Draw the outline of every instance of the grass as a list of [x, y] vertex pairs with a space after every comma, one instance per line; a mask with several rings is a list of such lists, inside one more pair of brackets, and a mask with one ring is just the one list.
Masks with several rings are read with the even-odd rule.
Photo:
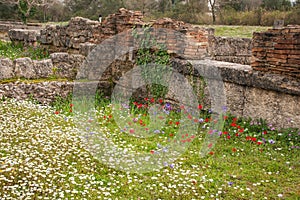
[[[199, 118], [190, 117], [189, 110], [181, 107], [181, 112], [172, 105], [159, 101], [148, 99], [141, 103], [133, 102], [129, 105], [110, 104], [108, 100], [103, 100], [97, 110], [90, 113], [77, 113], [77, 104], [60, 99], [51, 107], [43, 106], [25, 101], [19, 101], [7, 99], [0, 104], [0, 199], [156, 199], [299, 199], [300, 193], [299, 159], [300, 155], [299, 130], [295, 129], [277, 130], [262, 120], [238, 119], [226, 113], [223, 132], [218, 133], [218, 141], [214, 147], [209, 147], [207, 156], [201, 157], [200, 152], [211, 126], [210, 115], [199, 107]], [[100, 149], [110, 151], [110, 146], [102, 146], [97, 153], [93, 153], [93, 147], [97, 144], [106, 145], [108, 141], [113, 141], [115, 145], [127, 149], [122, 158], [126, 161], [126, 156], [144, 154], [151, 158], [162, 155], [172, 155], [171, 148], [163, 151], [173, 140], [179, 140], [180, 146], [188, 145], [186, 149], [177, 160], [164, 162], [164, 166], [154, 168], [146, 173], [139, 173], [137, 164], [132, 167], [130, 172], [119, 170], [118, 165], [114, 164], [113, 158], [120, 152], [117, 148], [109, 152], [109, 157], [104, 153], [99, 155]], [[164, 122], [157, 126], [151, 124], [146, 105], [150, 107], [155, 103], [159, 104], [157, 117]], [[137, 138], [139, 127], [160, 130], [148, 138]], [[180, 127], [189, 123], [188, 119], [197, 125], [197, 131], [180, 135]], [[132, 111], [125, 118], [121, 109], [127, 108]], [[96, 136], [99, 132], [102, 137], [98, 141]]]
[[253, 31], [254, 32], [260, 32], [265, 31], [271, 28], [272, 27], [254, 26], [234, 26], [216, 25], [213, 26], [211, 25], [207, 26], [200, 26], [208, 28], [206, 27], [214, 28], [215, 30], [215, 36], [227, 37], [231, 37], [248, 38], [252, 38]]
[[0, 58], [9, 58], [12, 60], [19, 58], [26, 57], [28, 57], [34, 60], [39, 60], [47, 58], [50, 58], [50, 55], [47, 49], [42, 49], [39, 47], [32, 47], [30, 46], [25, 48], [22, 44], [15, 44], [11, 42], [1, 41], [0, 39]]

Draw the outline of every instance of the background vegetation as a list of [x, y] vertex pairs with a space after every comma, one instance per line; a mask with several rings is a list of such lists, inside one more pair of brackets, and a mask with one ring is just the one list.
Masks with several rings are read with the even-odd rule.
[[100, 13], [105, 17], [116, 12], [119, 8], [124, 7], [128, 9], [141, 10], [148, 20], [160, 17], [169, 17], [191, 23], [198, 24], [211, 24], [234, 25], [251, 25], [272, 26], [275, 19], [284, 19], [286, 24], [300, 24], [300, 0], [296, 0], [292, 1], [288, 0], [159, 0], [155, 1], [151, 0], [113, 0], [109, 1], [105, 0], [0, 0], [0, 19], [5, 20], [18, 20], [26, 23], [28, 18], [32, 22], [63, 21], [68, 21], [71, 17], [78, 16], [86, 17], [92, 19], [97, 20]]

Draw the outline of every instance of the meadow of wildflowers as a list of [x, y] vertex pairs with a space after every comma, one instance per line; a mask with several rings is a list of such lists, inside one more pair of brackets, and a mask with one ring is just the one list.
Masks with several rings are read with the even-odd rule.
[[[116, 123], [118, 116], [112, 110], [118, 106], [108, 103], [104, 104], [95, 109], [96, 116], [92, 118], [83, 114], [74, 114], [74, 105], [67, 102], [65, 107], [61, 105], [52, 107], [44, 106], [27, 101], [19, 101], [7, 98], [0, 103], [0, 199], [300, 199], [300, 131], [296, 129], [277, 130], [273, 125], [266, 123], [262, 120], [240, 119], [228, 114], [224, 115], [224, 129], [216, 132], [219, 141], [208, 152], [204, 157], [199, 156], [205, 137], [210, 133], [211, 117], [210, 113], [203, 110], [201, 105], [197, 106], [200, 114], [197, 118], [188, 114], [183, 115], [178, 112], [186, 109], [181, 106], [176, 107], [159, 99], [146, 98], [143, 102], [133, 102], [129, 105], [120, 105], [131, 110], [129, 117], [121, 125]], [[90, 123], [97, 124], [102, 133], [102, 137], [113, 141], [115, 145], [126, 149], [125, 153], [142, 153], [151, 155], [173, 153], [167, 148], [169, 143], [175, 141], [181, 144], [190, 144], [185, 152], [172, 162], [163, 162], [164, 166], [155, 168], [150, 172], [144, 173], [134, 172], [134, 165], [132, 171], [124, 171], [109, 165], [109, 158], [96, 159], [83, 141], [95, 134], [89, 126]], [[151, 127], [151, 119], [148, 115], [150, 105], [156, 103], [161, 110], [162, 122], [159, 129]], [[198, 126], [198, 131], [179, 135], [180, 126], [184, 125], [185, 120], [190, 120]], [[136, 130], [146, 130], [152, 137], [139, 137]], [[84, 128], [87, 134], [82, 134]], [[110, 151], [112, 158], [114, 152]]]

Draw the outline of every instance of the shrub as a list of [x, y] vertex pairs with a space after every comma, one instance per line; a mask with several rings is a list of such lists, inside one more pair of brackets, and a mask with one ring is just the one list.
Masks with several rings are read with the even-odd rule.
[[30, 57], [31, 59], [38, 60], [49, 58], [49, 52], [46, 48], [34, 47], [24, 47], [22, 44], [18, 43], [15, 44], [11, 42], [0, 41], [0, 58], [2, 57], [9, 58], [13, 60], [17, 58], [24, 57]]

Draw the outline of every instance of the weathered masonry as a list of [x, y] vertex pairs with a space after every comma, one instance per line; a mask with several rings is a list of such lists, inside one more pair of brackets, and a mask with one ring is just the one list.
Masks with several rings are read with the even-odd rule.
[[[67, 26], [48, 26], [40, 31], [32, 31], [17, 29], [10, 30], [9, 35], [12, 41], [25, 43], [27, 45], [41, 45], [52, 50], [51, 58], [40, 61], [34, 61], [28, 58], [22, 58], [12, 61], [8, 59], [0, 59], [0, 78], [3, 82], [0, 86], [0, 95], [24, 99], [31, 96], [44, 103], [50, 103], [57, 95], [65, 97], [72, 91], [74, 79], [81, 64], [89, 53], [99, 44], [111, 37], [125, 32], [135, 27], [142, 27], [147, 24], [156, 29], [173, 30], [165, 33], [166, 37], [161, 39], [166, 43], [168, 51], [172, 55], [171, 66], [189, 80], [199, 80], [201, 75], [188, 63], [199, 62], [204, 66], [218, 69], [223, 81], [226, 98], [226, 105], [233, 114], [245, 117], [262, 118], [279, 127], [300, 127], [300, 26], [289, 26], [278, 29], [273, 29], [260, 33], [254, 33], [253, 39], [215, 37], [212, 29], [198, 28], [192, 25], [166, 18], [146, 23], [143, 19], [141, 12], [121, 9], [115, 14], [111, 15], [101, 23], [78, 17], [72, 19]], [[109, 96], [120, 77], [135, 66], [135, 61], [126, 54], [123, 58], [112, 59], [109, 69], [104, 73], [99, 82], [99, 87]], [[196, 84], [196, 91], [202, 91], [206, 95], [203, 100], [205, 108], [209, 107], [210, 97], [208, 88], [191, 81], [191, 84]], [[66, 78], [66, 81], [24, 81], [6, 82], [4, 81], [14, 78], [36, 79], [53, 78]], [[125, 35], [121, 41], [123, 46], [132, 45], [133, 36], [129, 34]], [[186, 43], [174, 35], [174, 31], [181, 33], [188, 42]]]

